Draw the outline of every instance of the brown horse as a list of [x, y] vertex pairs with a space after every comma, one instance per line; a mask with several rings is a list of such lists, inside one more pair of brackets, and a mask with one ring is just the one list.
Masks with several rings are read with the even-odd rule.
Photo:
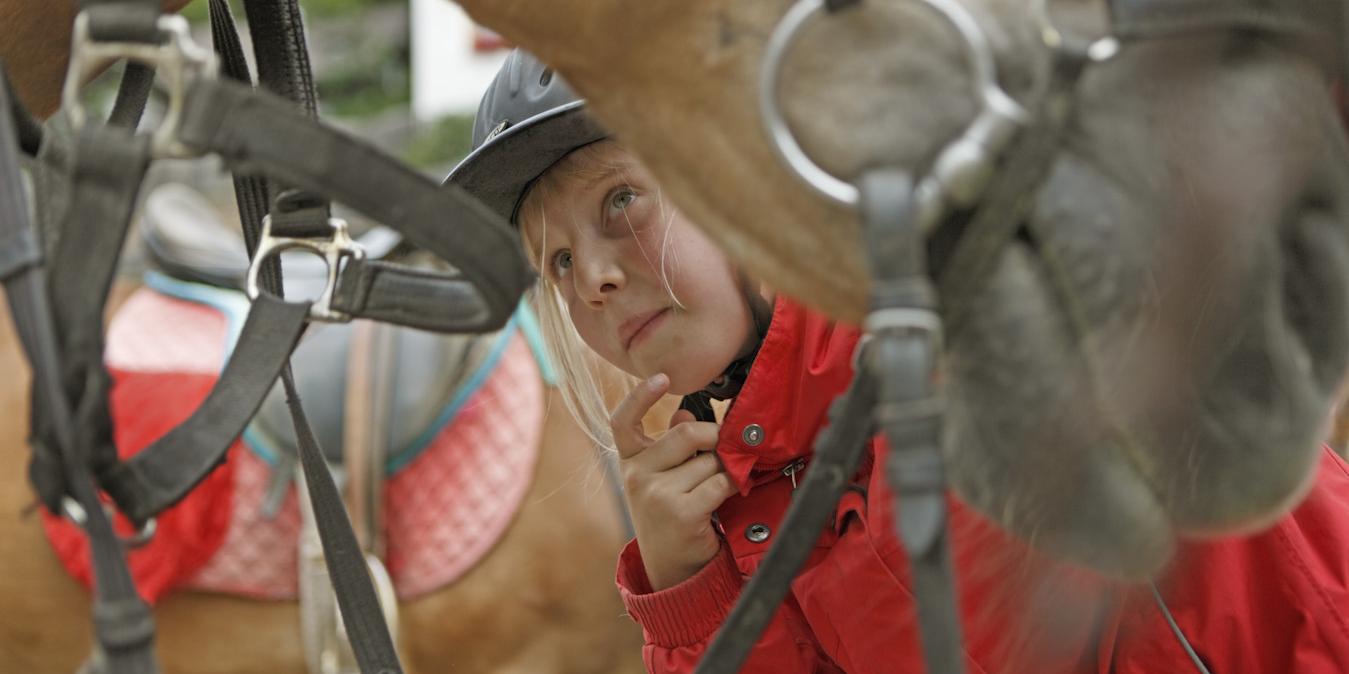
[[[1349, 150], [1327, 72], [1308, 45], [1263, 32], [1215, 30], [1178, 38], [1126, 42], [1114, 60], [1087, 69], [1074, 94], [1078, 111], [1017, 236], [998, 249], [987, 281], [951, 294], [951, 279], [941, 279], [943, 312], [970, 317], [947, 327], [948, 464], [962, 498], [1041, 549], [1129, 579], [1148, 577], [1165, 563], [1178, 537], [1256, 530], [1289, 510], [1307, 487], [1335, 394], [1349, 359]], [[528, 1], [462, 0], [473, 17], [552, 64], [591, 101], [595, 114], [640, 155], [682, 209], [754, 274], [840, 318], [857, 320], [865, 311], [868, 285], [854, 213], [801, 186], [773, 151], [758, 117], [758, 78], [768, 37], [792, 0], [630, 3], [613, 0]], [[878, 164], [916, 171], [968, 124], [975, 110], [963, 40], [933, 8], [914, 2], [863, 2], [807, 26], [785, 59], [781, 104], [804, 149], [824, 168], [846, 179]], [[993, 44], [999, 78], [1011, 96], [1028, 104], [1047, 52], [1027, 1], [962, 0]], [[1049, 0], [1052, 21], [1066, 34], [1091, 38], [1109, 33], [1105, 0]], [[1305, 8], [1296, 0], [1283, 0], [1276, 8]]]
[[[998, 249], [987, 282], [942, 299], [944, 309], [970, 318], [951, 327], [947, 338], [948, 463], [958, 494], [1006, 528], [1049, 552], [1125, 577], [1147, 578], [1165, 563], [1178, 537], [1255, 530], [1296, 504], [1307, 483], [1349, 355], [1349, 153], [1326, 71], [1301, 42], [1255, 31], [1218, 31], [1126, 44], [1114, 60], [1087, 70], [1076, 91], [1077, 114], [1017, 237]], [[857, 238], [856, 214], [802, 188], [773, 153], [757, 116], [757, 81], [767, 38], [792, 0], [698, 0], [676, 3], [634, 3], [617, 0], [462, 0], [475, 19], [555, 65], [590, 101], [595, 114], [642, 157], [677, 203], [752, 273], [840, 318], [856, 320], [865, 313], [868, 283]], [[864, 2], [807, 28], [786, 61], [782, 104], [805, 149], [825, 168], [847, 179], [869, 166], [921, 167], [975, 112], [961, 40], [948, 24], [919, 2]], [[964, 0], [995, 47], [1000, 78], [1012, 96], [1026, 101], [1046, 56], [1039, 29], [1021, 0]], [[67, 21], [7, 49], [31, 63], [25, 97], [50, 110], [60, 70], [41, 65], [57, 62]], [[1108, 33], [1105, 0], [1049, 0], [1053, 21], [1068, 34], [1095, 37]], [[1297, 7], [1300, 0], [1264, 3]]]
[[[534, 479], [513, 522], [484, 558], [452, 584], [400, 605], [399, 649], [408, 672], [474, 671], [579, 673], [640, 671], [640, 636], [634, 624], [623, 615], [612, 578], [613, 561], [622, 542], [622, 525], [611, 494], [602, 488], [592, 443], [570, 418], [555, 391], [549, 389]], [[6, 423], [0, 433], [0, 553], [0, 600], [7, 608], [0, 620], [0, 671], [73, 673], [89, 653], [88, 595], [57, 563], [33, 509], [34, 495], [26, 480], [27, 368], [7, 314], [0, 324], [0, 368], [12, 374], [0, 388], [0, 404]], [[259, 601], [230, 596], [187, 591], [169, 594], [156, 606], [157, 649], [164, 671], [183, 674], [306, 673], [299, 609], [294, 602]], [[119, 287], [118, 301], [128, 294], [129, 287]]]

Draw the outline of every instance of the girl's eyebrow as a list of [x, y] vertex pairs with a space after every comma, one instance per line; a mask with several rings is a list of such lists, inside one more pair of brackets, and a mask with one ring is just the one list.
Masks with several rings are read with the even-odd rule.
[[602, 183], [606, 183], [614, 177], [626, 173], [631, 167], [625, 163], [608, 166], [599, 172], [585, 179], [578, 184], [578, 187], [585, 192], [589, 192], [593, 190]]

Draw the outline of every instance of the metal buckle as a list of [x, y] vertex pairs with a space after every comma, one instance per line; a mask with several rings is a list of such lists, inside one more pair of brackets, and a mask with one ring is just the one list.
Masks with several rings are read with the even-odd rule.
[[[157, 531], [157, 518], [152, 517], [147, 520], [129, 537], [117, 536], [123, 545], [133, 549], [141, 547], [150, 542], [153, 538]], [[66, 518], [81, 528], [85, 528], [87, 523], [87, 512], [79, 502], [69, 496], [63, 496], [61, 500], [61, 508]], [[103, 509], [110, 522], [114, 519], [114, 512], [109, 505], [103, 503]]]
[[79, 95], [81, 86], [109, 61], [125, 59], [154, 66], [157, 80], [162, 83], [168, 95], [168, 106], [163, 119], [152, 135], [151, 152], [155, 158], [194, 158], [204, 153], [189, 148], [178, 140], [177, 136], [183, 113], [188, 85], [195, 79], [215, 77], [217, 65], [213, 54], [192, 40], [188, 20], [178, 15], [159, 16], [156, 24], [167, 40], [160, 44], [129, 42], [103, 42], [92, 40], [89, 34], [89, 17], [86, 11], [76, 16], [72, 38], [70, 61], [62, 92], [62, 108], [73, 130], [78, 130], [86, 123], [88, 115]]
[[[971, 13], [956, 0], [913, 0], [936, 11], [958, 30], [965, 43], [969, 64], [973, 72], [974, 90], [981, 107], [980, 113], [961, 137], [943, 150], [929, 185], [920, 185], [920, 200], [927, 191], [932, 200], [951, 190], [959, 201], [981, 188], [980, 180], [987, 171], [981, 162], [989, 163], [1030, 116], [1023, 106], [1010, 97], [998, 84], [994, 51], [984, 32]], [[760, 116], [775, 149], [793, 173], [821, 194], [845, 206], [856, 206], [860, 195], [857, 187], [829, 173], [813, 161], [798, 144], [778, 104], [780, 73], [786, 50], [803, 25], [826, 7], [826, 0], [799, 0], [784, 16], [767, 42], [759, 84]]]
[[336, 288], [343, 258], [359, 260], [366, 257], [366, 249], [349, 236], [347, 222], [340, 218], [329, 218], [328, 223], [333, 231], [332, 237], [327, 239], [286, 237], [276, 237], [271, 235], [271, 215], [263, 218], [261, 235], [256, 253], [250, 263], [247, 278], [246, 292], [250, 300], [256, 300], [261, 293], [258, 277], [264, 261], [270, 256], [286, 250], [304, 249], [323, 257], [327, 267], [326, 282], [323, 292], [310, 306], [309, 319], [327, 322], [347, 322], [351, 320], [350, 314], [332, 309], [332, 301]]
[[871, 311], [865, 319], [864, 326], [867, 336], [876, 335], [885, 332], [896, 332], [925, 335], [933, 347], [933, 354], [940, 354], [943, 344], [943, 331], [941, 319], [935, 311], [929, 309], [906, 307], [891, 307]]
[[1086, 45], [1082, 52], [1092, 63], [1103, 63], [1115, 57], [1121, 49], [1120, 41], [1112, 35], [1107, 35], [1084, 42], [1078, 39], [1066, 37], [1054, 23], [1047, 0], [1032, 0], [1031, 11], [1036, 19], [1042, 43], [1050, 50], [1062, 49], [1071, 42]]

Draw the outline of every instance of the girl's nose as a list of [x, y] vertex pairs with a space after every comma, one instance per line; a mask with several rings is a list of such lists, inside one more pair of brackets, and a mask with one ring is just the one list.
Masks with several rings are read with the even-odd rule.
[[576, 271], [577, 293], [591, 308], [600, 308], [617, 291], [624, 287], [626, 279], [621, 267], [612, 256], [602, 254], [597, 252], [582, 257], [574, 256]]

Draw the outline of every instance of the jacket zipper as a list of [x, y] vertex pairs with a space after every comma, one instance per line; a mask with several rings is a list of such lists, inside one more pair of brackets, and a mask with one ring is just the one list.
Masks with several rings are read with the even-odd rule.
[[803, 469], [806, 464], [806, 459], [803, 457], [794, 460], [781, 468], [781, 473], [785, 476], [789, 477], [791, 481], [793, 492], [798, 487], [796, 475], [799, 471]]

